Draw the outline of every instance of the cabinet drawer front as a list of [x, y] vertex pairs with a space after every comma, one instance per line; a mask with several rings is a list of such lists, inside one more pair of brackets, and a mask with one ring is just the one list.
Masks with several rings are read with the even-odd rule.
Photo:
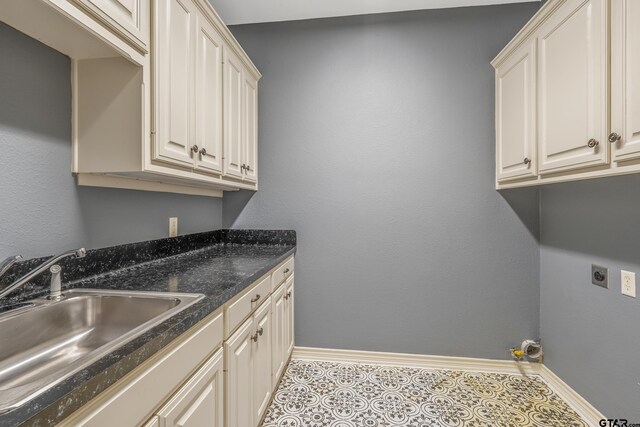
[[212, 352], [221, 345], [223, 332], [223, 317], [221, 313], [213, 318], [196, 326], [197, 330], [183, 342], [140, 371], [135, 371], [113, 386], [113, 391], [107, 390], [103, 396], [99, 396], [74, 415], [64, 420], [60, 426], [84, 426], [139, 425], [149, 417], [154, 409], [172, 394], [189, 376]]
[[263, 302], [268, 298], [271, 291], [271, 276], [267, 276], [263, 278], [244, 295], [229, 306], [226, 310], [226, 332], [225, 336], [227, 337], [232, 334], [235, 329], [239, 326], [241, 322], [245, 319]]
[[294, 274], [294, 258], [292, 257], [274, 271], [273, 276], [273, 280], [272, 289], [274, 290], [282, 283]]

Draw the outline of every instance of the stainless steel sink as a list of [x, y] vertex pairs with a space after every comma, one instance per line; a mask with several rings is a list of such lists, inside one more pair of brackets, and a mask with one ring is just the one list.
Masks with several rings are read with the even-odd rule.
[[95, 290], [69, 290], [60, 301], [51, 301], [43, 298], [34, 300], [24, 307], [0, 314], [0, 413], [9, 411], [23, 404], [158, 324], [183, 310], [203, 297], [199, 294], [191, 294], [111, 291]]

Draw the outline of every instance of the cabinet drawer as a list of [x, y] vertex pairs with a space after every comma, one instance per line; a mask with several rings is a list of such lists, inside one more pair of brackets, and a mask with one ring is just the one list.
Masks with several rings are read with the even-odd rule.
[[274, 290], [282, 283], [288, 278], [293, 275], [294, 271], [294, 259], [295, 258], [291, 257], [283, 264], [275, 270], [273, 274], [272, 285], [272, 290]]
[[249, 316], [261, 303], [267, 299], [271, 292], [271, 276], [267, 276], [263, 278], [244, 295], [232, 304], [226, 309], [225, 324], [225, 337], [229, 337], [234, 330], [239, 326], [241, 322]]

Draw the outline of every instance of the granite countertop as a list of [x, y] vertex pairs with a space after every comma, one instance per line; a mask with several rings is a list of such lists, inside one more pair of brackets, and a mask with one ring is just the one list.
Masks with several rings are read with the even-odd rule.
[[[69, 260], [63, 266], [63, 273], [67, 269], [70, 280], [63, 284], [64, 288], [82, 288], [163, 292], [200, 293], [206, 296], [189, 307], [53, 387], [15, 410], [0, 415], [0, 425], [22, 425], [49, 426], [61, 421], [197, 323], [222, 306], [240, 292], [294, 253], [296, 248], [295, 231], [218, 230], [213, 232], [120, 246], [88, 252], [87, 260]], [[44, 277], [17, 296], [11, 299], [11, 303], [41, 295], [48, 277]], [[42, 260], [24, 262], [23, 271]], [[22, 273], [19, 268], [12, 277]]]

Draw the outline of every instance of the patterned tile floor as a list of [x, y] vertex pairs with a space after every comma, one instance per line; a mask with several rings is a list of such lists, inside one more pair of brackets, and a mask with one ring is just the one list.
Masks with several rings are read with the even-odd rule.
[[267, 412], [262, 427], [484, 427], [506, 427], [525, 426], [548, 427], [589, 427], [586, 423], [538, 377], [505, 374], [423, 369], [340, 363], [292, 360]]

